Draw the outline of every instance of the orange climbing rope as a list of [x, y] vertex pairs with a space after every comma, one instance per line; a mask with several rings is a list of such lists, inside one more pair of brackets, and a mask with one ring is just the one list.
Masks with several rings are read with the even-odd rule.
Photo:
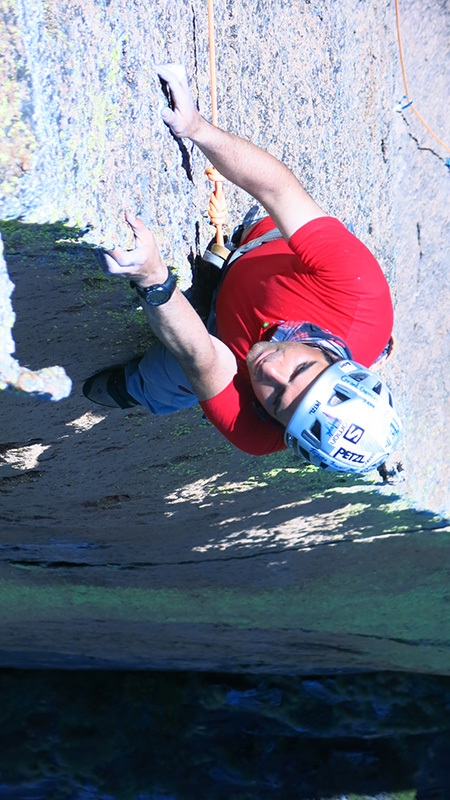
[[398, 43], [399, 47], [399, 53], [406, 98], [408, 104], [402, 107], [405, 108], [410, 106], [412, 110], [427, 130], [440, 145], [450, 153], [450, 148], [438, 137], [428, 125], [415, 107], [410, 97], [403, 54], [402, 37], [401, 39], [400, 23], [399, 0], [395, 0], [396, 19]]
[[[208, 214], [212, 225], [216, 227], [216, 245], [224, 247], [224, 240], [222, 228], [226, 220], [227, 208], [223, 189], [224, 177], [212, 166], [208, 166], [205, 171], [209, 180], [214, 183], [214, 189], [210, 196]], [[213, 0], [207, 0], [208, 4], [208, 27], [209, 49], [210, 73], [210, 83], [212, 114], [212, 124], [217, 127], [218, 123], [217, 98], [217, 88], [215, 58], [215, 41]]]

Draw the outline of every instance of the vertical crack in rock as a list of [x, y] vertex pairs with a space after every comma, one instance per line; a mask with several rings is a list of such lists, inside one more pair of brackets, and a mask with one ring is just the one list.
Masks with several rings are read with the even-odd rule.
[[[431, 153], [442, 162], [445, 164], [446, 162], [445, 158], [444, 158], [432, 148], [430, 147], [421, 146], [418, 138], [415, 136], [408, 130], [407, 133], [410, 138], [414, 141], [416, 145], [418, 150], [423, 151], [427, 151]], [[402, 119], [406, 124], [408, 128], [410, 127], [409, 122], [404, 114], [401, 114]]]
[[199, 107], [198, 100], [199, 95], [198, 78], [198, 73], [199, 69], [198, 64], [198, 53], [197, 30], [197, 25], [196, 20], [195, 9], [193, 5], [191, 5], [192, 12], [193, 46], [194, 69], [194, 73], [193, 77], [195, 84], [196, 88], [197, 102], [197, 108]]
[[422, 259], [423, 255], [422, 246], [421, 231], [421, 227], [418, 221], [416, 224], [417, 235], [417, 239], [419, 248], [419, 258]]
[[[181, 165], [185, 171], [188, 178], [194, 184], [189, 153], [183, 141], [173, 134], [169, 127], [170, 134], [176, 143], [181, 153], [182, 158]], [[160, 78], [160, 85], [167, 102], [170, 108], [173, 108], [172, 101], [167, 82]]]

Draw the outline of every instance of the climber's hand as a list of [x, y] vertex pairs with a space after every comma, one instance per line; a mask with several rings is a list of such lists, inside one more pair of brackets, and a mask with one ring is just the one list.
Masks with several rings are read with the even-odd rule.
[[167, 83], [170, 92], [172, 108], [166, 107], [162, 110], [161, 115], [164, 121], [170, 128], [173, 134], [180, 138], [184, 137], [191, 138], [201, 122], [201, 117], [194, 104], [193, 98], [189, 89], [186, 72], [184, 66], [177, 64], [156, 65], [156, 70], [161, 79]]
[[127, 212], [125, 218], [133, 232], [135, 240], [135, 248], [131, 250], [125, 250], [118, 248], [106, 252], [102, 252], [100, 260], [103, 268], [109, 274], [134, 280], [137, 284], [143, 288], [153, 285], [163, 283], [167, 278], [167, 269], [162, 260], [153, 234], [140, 219]]

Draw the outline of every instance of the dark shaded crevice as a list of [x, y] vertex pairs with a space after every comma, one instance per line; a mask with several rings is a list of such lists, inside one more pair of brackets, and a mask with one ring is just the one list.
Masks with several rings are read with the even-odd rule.
[[197, 109], [199, 110], [198, 102], [199, 92], [199, 86], [198, 82], [199, 68], [198, 49], [197, 32], [197, 23], [196, 18], [195, 9], [193, 5], [191, 5], [192, 17], [192, 33], [193, 45], [192, 49], [194, 61], [194, 65], [193, 76], [196, 91], [195, 92]]
[[[193, 178], [190, 157], [188, 150], [182, 139], [178, 138], [171, 130], [168, 126], [166, 126], [171, 136], [177, 144], [181, 154], [181, 166], [185, 171], [189, 181], [193, 182]], [[162, 91], [169, 106], [173, 111], [173, 105], [168, 83], [161, 78], [159, 78]]]
[[[415, 136], [408, 130], [407, 133], [409, 137], [413, 140], [416, 145], [418, 150], [430, 152], [444, 164], [446, 164], [446, 160], [440, 155], [436, 151], [429, 147], [425, 147], [421, 146], [419, 141], [417, 137]], [[405, 115], [401, 114], [403, 120], [409, 128], [409, 123]]]

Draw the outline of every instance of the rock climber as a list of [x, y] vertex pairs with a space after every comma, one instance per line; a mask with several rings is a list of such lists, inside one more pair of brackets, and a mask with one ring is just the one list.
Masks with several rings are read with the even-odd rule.
[[126, 251], [118, 247], [102, 255], [106, 272], [129, 279], [140, 297], [147, 319], [159, 341], [144, 355], [123, 366], [103, 370], [85, 381], [83, 393], [94, 402], [113, 407], [127, 408], [139, 404], [156, 414], [167, 414], [199, 404], [206, 416], [227, 439], [246, 453], [261, 455], [289, 448], [298, 456], [323, 469], [347, 472], [365, 472], [381, 465], [396, 446], [400, 433], [400, 423], [390, 390], [371, 367], [385, 355], [390, 346], [393, 318], [392, 303], [388, 284], [377, 261], [364, 244], [340, 222], [321, 209], [287, 167], [262, 149], [207, 122], [195, 107], [183, 66], [167, 64], [158, 68], [159, 77], [170, 87], [171, 104], [160, 113], [175, 137], [190, 139], [225, 178], [243, 189], [261, 204], [268, 214], [244, 229], [239, 245], [227, 260], [217, 292], [212, 320], [207, 327], [178, 287], [174, 274], [162, 260], [152, 232], [140, 220], [128, 212], [125, 217], [135, 236], [135, 249]]

